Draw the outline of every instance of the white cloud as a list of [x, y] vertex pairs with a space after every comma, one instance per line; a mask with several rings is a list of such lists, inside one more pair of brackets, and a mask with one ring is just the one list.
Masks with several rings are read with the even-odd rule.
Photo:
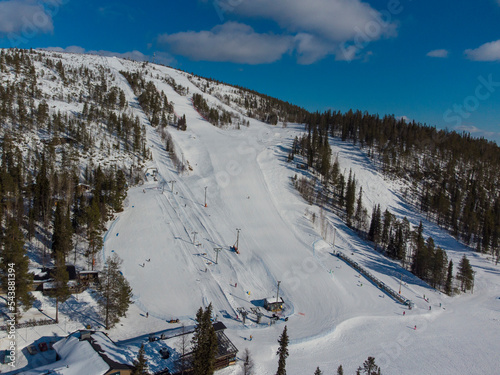
[[338, 42], [343, 42], [360, 37], [370, 41], [379, 39], [383, 36], [394, 36], [396, 32], [396, 24], [385, 21], [381, 13], [374, 9], [369, 4], [356, 0], [275, 0], [271, 1], [265, 0], [254, 0], [243, 2], [234, 8], [234, 12], [245, 16], [260, 17], [274, 20], [283, 28], [291, 32], [307, 32], [321, 37], [327, 40]]
[[[231, 13], [245, 17], [275, 21], [281, 29], [282, 34], [280, 38], [282, 42], [287, 41], [286, 37], [293, 37], [294, 47], [298, 62], [302, 64], [311, 64], [329, 55], [335, 55], [336, 60], [350, 61], [361, 58], [363, 54], [367, 57], [365, 49], [368, 44], [385, 37], [393, 37], [397, 35], [397, 24], [391, 20], [403, 9], [390, 2], [382, 13], [360, 0], [253, 0], [217, 0], [213, 3], [222, 20], [224, 16]], [[178, 46], [177, 53], [184, 49]], [[282, 49], [276, 52], [284, 53]], [[201, 0], [207, 2], [212, 0]]]
[[34, 35], [40, 32], [44, 33], [53, 31], [52, 12], [44, 8], [44, 3], [53, 6], [57, 6], [58, 2], [54, 1], [17, 0], [0, 1], [0, 34], [5, 34], [22, 33], [24, 38]]
[[476, 61], [500, 61], [500, 40], [486, 43], [475, 49], [468, 49], [464, 51], [468, 59]]
[[293, 38], [289, 36], [270, 34], [261, 34], [257, 33], [249, 26], [235, 22], [229, 22], [215, 27], [209, 31], [196, 31], [181, 32], [173, 34], [163, 34], [158, 37], [158, 42], [163, 45], [168, 45], [173, 52], [190, 58], [196, 60], [253, 64], [271, 63], [278, 60], [287, 52], [291, 50], [293, 43]]
[[433, 50], [428, 52], [426, 55], [426, 56], [430, 57], [443, 58], [447, 58], [449, 54], [449, 51], [445, 49], [436, 49], [438, 50]]
[[334, 52], [335, 48], [328, 43], [313, 35], [306, 33], [299, 33], [294, 37], [295, 45], [295, 50], [297, 54], [297, 61], [301, 64], [310, 64], [316, 61], [321, 59], [327, 55]]

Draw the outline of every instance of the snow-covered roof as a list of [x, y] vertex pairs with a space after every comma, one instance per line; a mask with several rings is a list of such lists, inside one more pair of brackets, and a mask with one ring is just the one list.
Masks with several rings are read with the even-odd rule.
[[88, 274], [97, 274], [100, 272], [98, 271], [79, 271], [80, 276], [81, 275]]
[[[44, 290], [56, 289], [58, 286], [58, 282], [52, 281], [48, 281], [50, 282], [45, 282], [43, 285]], [[76, 281], [74, 280], [69, 280], [67, 284], [68, 284], [69, 287], [75, 287], [78, 285]]]
[[130, 362], [127, 350], [116, 346], [103, 332], [92, 332], [88, 339], [81, 339], [82, 332], [78, 331], [61, 340], [54, 344], [54, 348], [61, 359], [51, 364], [39, 367], [25, 372], [26, 375], [37, 375], [46, 374], [50, 370], [58, 374], [65, 375], [102, 375], [112, 368], [127, 368]]
[[79, 335], [73, 334], [61, 340], [54, 344], [54, 348], [62, 359], [51, 364], [39, 367], [25, 372], [26, 375], [36, 375], [47, 374], [48, 370], [61, 375], [79, 375], [83, 374], [90, 375], [103, 375], [111, 368], [94, 349], [88, 340], [80, 340]]
[[266, 304], [283, 303], [284, 303], [283, 299], [280, 297], [278, 298], [278, 302], [276, 297], [269, 297], [271, 298], [266, 298]]

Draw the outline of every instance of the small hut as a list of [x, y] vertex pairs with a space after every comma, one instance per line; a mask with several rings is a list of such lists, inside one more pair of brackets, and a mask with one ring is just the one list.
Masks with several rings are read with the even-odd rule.
[[264, 302], [264, 307], [269, 311], [273, 311], [273, 312], [277, 311], [281, 311], [283, 308], [284, 301], [281, 297], [275, 298], [277, 297], [273, 297], [269, 298], [266, 298]]

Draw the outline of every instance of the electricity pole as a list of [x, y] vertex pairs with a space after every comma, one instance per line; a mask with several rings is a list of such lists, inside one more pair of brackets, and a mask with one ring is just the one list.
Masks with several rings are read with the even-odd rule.
[[205, 186], [204, 190], [205, 188], [205, 202], [204, 206], [207, 207], [207, 199], [206, 201], [207, 195], [207, 186]]
[[219, 252], [223, 249], [221, 248], [214, 248], [214, 250], [216, 253], [216, 259], [215, 264], [218, 264], [218, 258]]

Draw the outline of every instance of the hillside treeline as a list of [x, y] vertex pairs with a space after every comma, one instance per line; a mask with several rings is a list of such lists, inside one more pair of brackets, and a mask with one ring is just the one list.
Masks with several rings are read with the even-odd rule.
[[105, 224], [114, 213], [122, 210], [128, 184], [139, 182], [140, 174], [133, 164], [150, 156], [145, 141], [145, 131], [138, 118], [129, 111], [125, 93], [116, 85], [108, 67], [101, 65], [72, 64], [58, 54], [21, 50], [0, 50], [0, 63], [0, 206], [0, 284], [5, 290], [7, 283], [8, 265], [14, 265], [16, 276], [16, 309], [29, 307], [33, 300], [29, 294], [33, 277], [28, 272], [29, 259], [44, 267], [53, 265], [59, 270], [65, 270], [65, 265], [82, 258], [89, 269], [96, 267], [97, 253], [102, 249]]

